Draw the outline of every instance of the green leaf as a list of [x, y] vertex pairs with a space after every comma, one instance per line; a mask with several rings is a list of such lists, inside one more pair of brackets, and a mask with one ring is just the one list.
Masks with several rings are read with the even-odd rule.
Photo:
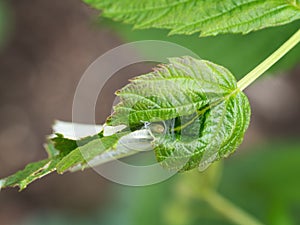
[[[246, 96], [241, 92], [232, 95], [227, 99], [225, 99], [217, 105], [208, 110], [207, 113], [200, 115], [198, 120], [195, 120], [193, 124], [199, 127], [201, 131], [197, 131], [189, 141], [187, 137], [183, 138], [182, 135], [173, 135], [173, 131], [167, 134], [154, 140], [155, 150], [158, 161], [162, 162], [163, 166], [169, 169], [173, 169], [185, 171], [192, 169], [198, 166], [201, 171], [204, 170], [213, 162], [229, 155], [239, 146], [243, 139], [244, 134], [248, 126], [250, 118], [250, 107]], [[190, 125], [181, 130], [181, 133], [187, 133], [191, 127]], [[196, 137], [197, 133], [201, 136]]]
[[[60, 173], [64, 172], [71, 167], [79, 164], [83, 164], [79, 167], [83, 169], [88, 166], [84, 164], [101, 153], [115, 144], [112, 140], [116, 140], [120, 137], [115, 135], [107, 137], [103, 137], [101, 133], [94, 136], [89, 136], [80, 140], [73, 140], [65, 138], [60, 134], [50, 140], [45, 146], [49, 158], [36, 162], [28, 164], [24, 169], [6, 178], [0, 180], [0, 188], [11, 187], [19, 186], [20, 190], [25, 189], [29, 184], [38, 179], [43, 177], [48, 174], [57, 170]], [[111, 155], [106, 155], [106, 161], [114, 159], [113, 154]]]
[[169, 58], [170, 64], [160, 65], [152, 72], [144, 75], [139, 76], [132, 80], [131, 83], [115, 93], [120, 97], [120, 103], [114, 108], [114, 112], [107, 122], [110, 125], [128, 125], [137, 126], [143, 124], [143, 122], [153, 122], [171, 119], [181, 116], [193, 114], [197, 110], [201, 109], [215, 102], [220, 101], [223, 97], [227, 96], [236, 90], [236, 82], [234, 78], [227, 69], [204, 60], [197, 60], [190, 57], [184, 57], [180, 58]]
[[112, 125], [126, 125], [134, 129], [148, 123], [163, 121], [164, 132], [152, 132], [155, 138], [152, 143], [154, 147], [157, 159], [165, 167], [169, 169], [182, 170], [189, 170], [199, 165], [203, 170], [214, 161], [227, 156], [235, 150], [238, 145], [242, 142], [244, 134], [248, 126], [250, 118], [250, 106], [247, 98], [237, 87], [235, 78], [228, 70], [220, 66], [204, 60], [198, 60], [190, 57], [170, 58], [170, 64], [166, 65], [162, 65], [151, 73], [137, 77], [117, 93], [121, 101], [114, 109], [115, 112], [107, 122]]
[[0, 180], [0, 188], [10, 187], [14, 187], [18, 186], [21, 190], [25, 189], [28, 185], [34, 181], [43, 177], [50, 173], [55, 171], [58, 163], [62, 159], [73, 150], [77, 148], [77, 141], [64, 138], [62, 134], [57, 134], [57, 136], [50, 140], [44, 145], [45, 149], [48, 154], [48, 158], [40, 161], [28, 164], [25, 168], [10, 176], [6, 178]]
[[102, 10], [102, 16], [111, 18], [117, 21], [121, 21], [125, 23], [134, 24], [134, 28], [163, 28], [171, 30], [170, 34], [192, 34], [200, 31], [200, 36], [205, 36], [216, 35], [222, 33], [247, 33], [254, 30], [258, 30], [267, 27], [282, 25], [291, 22], [300, 18], [300, 5], [298, 1], [290, 0], [282, 0], [270, 1], [260, 0], [256, 1], [250, 0], [224, 0], [220, 1], [198, 0], [178, 0], [174, 1], [156, 0], [125, 0], [121, 1], [103, 0], [85, 0], [86, 3], [97, 9]]
[[116, 131], [116, 133], [109, 136], [103, 136], [103, 131], [93, 136], [88, 136], [79, 140], [73, 140], [65, 137], [61, 134], [57, 134], [44, 145], [45, 149], [48, 154], [48, 158], [40, 161], [29, 164], [22, 170], [6, 178], [0, 180], [0, 188], [20, 186], [20, 191], [27, 187], [30, 183], [52, 172], [56, 171], [60, 174], [69, 170], [72, 171], [82, 170], [91, 166], [95, 166], [122, 157], [128, 156], [137, 153], [137, 151], [129, 149], [123, 146], [119, 141], [122, 137], [126, 138], [126, 135], [130, 132], [120, 132]]
[[36, 162], [27, 165], [24, 170], [20, 171], [15, 174], [8, 177], [4, 179], [0, 180], [0, 189], [2, 188], [9, 187], [13, 187], [17, 186], [22, 190], [26, 188], [28, 184], [54, 171], [55, 171], [55, 167], [60, 158], [56, 157], [53, 157], [55, 158], [51, 158]]
[[[60, 161], [57, 166], [57, 170], [60, 174], [75, 166], [79, 165], [81, 170], [82, 169], [89, 166], [85, 164], [97, 156], [98, 156], [108, 151], [113, 155], [113, 152], [116, 151], [117, 144], [121, 136], [125, 135], [127, 133], [122, 133], [124, 134], [116, 134], [109, 136], [103, 137], [100, 139], [95, 139], [82, 146], [79, 147], [74, 150]], [[110, 160], [115, 158], [112, 155], [109, 159]], [[107, 156], [105, 160], [109, 160]]]
[[64, 157], [77, 148], [86, 144], [94, 140], [101, 139], [103, 136], [103, 132], [100, 132], [100, 133], [93, 136], [88, 136], [79, 140], [74, 140], [67, 138], [66, 138], [61, 134], [56, 134], [56, 137], [52, 138], [50, 143], [53, 143], [54, 146], [57, 151], [59, 152], [60, 156]]

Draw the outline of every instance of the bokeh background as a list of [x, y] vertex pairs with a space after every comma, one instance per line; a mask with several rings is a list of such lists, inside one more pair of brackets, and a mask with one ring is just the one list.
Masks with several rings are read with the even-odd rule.
[[[0, 225], [69, 225], [120, 224], [124, 225], [157, 224], [177, 225], [186, 224], [232, 224], [203, 202], [190, 198], [180, 191], [183, 184], [186, 188], [193, 187], [204, 188], [208, 177], [213, 180], [220, 193], [262, 221], [267, 224], [300, 224], [300, 97], [300, 45], [293, 50], [261, 79], [246, 90], [252, 106], [252, 121], [243, 143], [235, 155], [212, 168], [213, 172], [205, 173], [190, 181], [187, 175], [178, 175], [162, 183], [142, 188], [120, 186], [106, 180], [91, 170], [70, 174], [61, 175], [53, 174], [32, 184], [24, 191], [19, 193], [17, 189], [5, 189], [0, 192]], [[51, 125], [55, 119], [71, 121], [72, 111], [72, 100], [78, 82], [86, 68], [100, 55], [119, 45], [130, 41], [155, 39], [171, 41], [191, 49], [201, 57], [225, 66], [231, 70], [238, 80], [278, 47], [300, 27], [299, 21], [281, 27], [271, 28], [246, 35], [223, 35], [216, 37], [200, 38], [196, 36], [167, 36], [167, 31], [155, 30], [134, 30], [129, 26], [98, 18], [98, 12], [91, 9], [79, 0], [0, 0], [0, 177], [5, 177], [24, 167], [29, 162], [39, 160], [46, 156], [42, 146], [46, 135], [51, 133]], [[97, 122], [102, 123], [110, 113], [114, 98], [113, 92], [127, 83], [128, 78], [150, 71], [152, 64], [136, 64], [117, 73], [102, 92], [97, 105]]]

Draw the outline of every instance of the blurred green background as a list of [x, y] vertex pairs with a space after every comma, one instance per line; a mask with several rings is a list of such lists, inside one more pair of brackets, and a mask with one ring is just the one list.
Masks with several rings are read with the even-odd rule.
[[[146, 187], [125, 187], [106, 180], [91, 170], [61, 176], [54, 174], [34, 183], [26, 190], [20, 193], [14, 189], [0, 191], [0, 225], [92, 225], [96, 224], [111, 225], [120, 224], [124, 225], [157, 224], [167, 225], [196, 224], [233, 224], [201, 200], [201, 191], [211, 185], [227, 198], [266, 224], [300, 224], [300, 135], [300, 44], [262, 78], [246, 90], [252, 106], [252, 121], [243, 144], [233, 156], [214, 166], [204, 173], [190, 173], [177, 175], [162, 183]], [[299, 28], [299, 20], [289, 25], [259, 31], [245, 36], [237, 35], [223, 35], [215, 37], [199, 38], [195, 35], [191, 36], [167, 36], [167, 30], [132, 30], [130, 26], [124, 25], [99, 18], [97, 13], [78, 0], [12, 0], [8, 1], [0, 0], [0, 107], [0, 177], [6, 176], [25, 166], [29, 162], [45, 157], [42, 147], [45, 135], [51, 132], [51, 125], [54, 119], [71, 120], [73, 96], [78, 82], [86, 68], [100, 55], [120, 44], [138, 40], [162, 40], [174, 42], [190, 49], [203, 58], [225, 66], [232, 71], [238, 79], [242, 77], [278, 47]], [[136, 64], [118, 72], [101, 94], [97, 108], [97, 121], [101, 124], [110, 113], [114, 99], [113, 92], [127, 83], [128, 78], [150, 71], [151, 64]], [[191, 196], [196, 188], [199, 200]]]

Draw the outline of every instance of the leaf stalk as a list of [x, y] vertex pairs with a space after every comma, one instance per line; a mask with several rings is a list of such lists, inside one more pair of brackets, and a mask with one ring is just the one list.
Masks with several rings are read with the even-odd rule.
[[237, 85], [240, 90], [242, 91], [246, 88], [251, 84], [259, 77], [271, 67], [279, 60], [288, 52], [300, 42], [300, 28], [295, 34], [288, 39], [285, 43], [266, 59], [251, 71], [239, 81]]

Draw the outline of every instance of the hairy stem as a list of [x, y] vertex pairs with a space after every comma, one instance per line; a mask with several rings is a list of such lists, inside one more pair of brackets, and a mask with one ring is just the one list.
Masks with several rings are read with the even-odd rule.
[[206, 201], [211, 207], [229, 220], [238, 225], [246, 225], [244, 224], [251, 225], [263, 225], [263, 224], [244, 211], [222, 196], [215, 191], [213, 190], [205, 190], [205, 194], [201, 196], [201, 199]]
[[288, 39], [285, 43], [266, 59], [260, 64], [255, 68], [239, 81], [237, 85], [240, 90], [244, 90], [246, 88], [252, 83], [266, 71], [272, 66], [288, 52], [295, 46], [299, 43], [300, 39], [300, 28], [293, 36]]

